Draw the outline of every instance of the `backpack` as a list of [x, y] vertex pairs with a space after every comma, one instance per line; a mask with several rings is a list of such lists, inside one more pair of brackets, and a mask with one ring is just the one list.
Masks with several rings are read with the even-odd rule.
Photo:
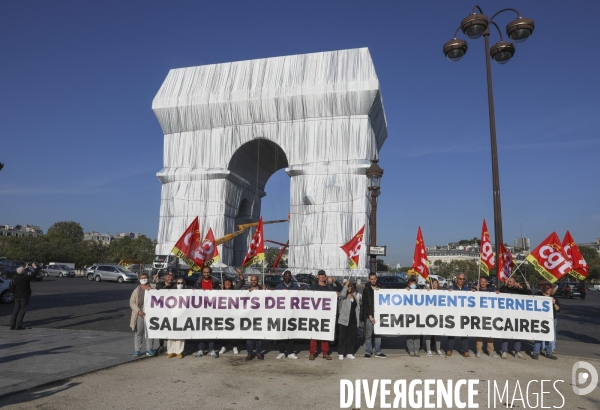
[[14, 295], [15, 289], [15, 283], [13, 279], [11, 279], [9, 283], [9, 291], [13, 293]]

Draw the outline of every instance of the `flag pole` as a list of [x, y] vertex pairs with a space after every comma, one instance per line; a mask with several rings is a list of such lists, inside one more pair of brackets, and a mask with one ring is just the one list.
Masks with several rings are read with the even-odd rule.
[[[509, 278], [513, 276], [522, 264], [526, 262], [524, 261], [520, 263], [513, 271], [510, 277]], [[524, 280], [527, 282], [527, 280], [524, 276], [522, 272], [520, 272]]]

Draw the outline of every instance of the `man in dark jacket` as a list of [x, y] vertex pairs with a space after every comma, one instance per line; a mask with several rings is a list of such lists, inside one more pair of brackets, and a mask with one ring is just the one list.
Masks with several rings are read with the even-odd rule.
[[[311, 286], [310, 290], [315, 291], [334, 291], [332, 287], [327, 283], [326, 274], [324, 270], [319, 270], [317, 277], [318, 281]], [[317, 349], [317, 340], [311, 338], [309, 348], [309, 360], [314, 360], [316, 355]], [[323, 358], [327, 360], [332, 360], [329, 354], [329, 341], [321, 341], [321, 347]]]
[[[460, 336], [448, 336], [446, 358], [449, 358], [452, 354], [454, 346], [455, 339], [457, 338], [460, 340], [461, 344], [462, 353], [465, 358], [471, 358], [468, 349], [468, 337]], [[459, 273], [456, 277], [456, 283], [452, 285], [447, 288], [448, 291], [471, 291], [471, 289], [466, 283], [466, 278], [463, 273]]]
[[36, 277], [39, 273], [39, 267], [34, 262], [31, 269], [31, 264], [27, 264], [25, 268], [21, 267], [17, 268], [16, 274], [12, 280], [14, 284], [14, 302], [15, 304], [13, 313], [10, 322], [10, 330], [23, 330], [22, 322], [27, 309], [28, 303], [32, 292], [31, 290], [30, 281]]
[[370, 273], [369, 278], [369, 282], [366, 284], [362, 294], [362, 304], [361, 315], [363, 316], [365, 324], [365, 342], [364, 346], [365, 354], [365, 358], [371, 358], [373, 351], [373, 338], [374, 342], [375, 358], [386, 358], [387, 356], [381, 352], [381, 337], [374, 334], [374, 326], [376, 322], [374, 315], [374, 301], [375, 299], [374, 290], [379, 290], [380, 286], [376, 273]]
[[[279, 353], [276, 359], [282, 359], [286, 357], [286, 352], [288, 358], [293, 359], [298, 359], [298, 357], [295, 353], [295, 343], [294, 339], [289, 339], [285, 340], [280, 340], [278, 343], [278, 347]], [[278, 284], [275, 288], [275, 290], [299, 290], [299, 287], [297, 283], [292, 281], [292, 276], [291, 271], [287, 270], [283, 274], [283, 281]]]
[[[527, 282], [525, 282], [525, 287], [522, 286], [515, 278], [511, 276], [506, 282], [506, 284], [500, 288], [500, 293], [516, 294], [525, 295], [531, 295], [532, 293]], [[524, 360], [525, 358], [523, 354], [521, 354], [521, 340], [514, 340], [515, 357]], [[502, 345], [502, 359], [507, 359], [508, 355], [508, 340], [503, 340]]]

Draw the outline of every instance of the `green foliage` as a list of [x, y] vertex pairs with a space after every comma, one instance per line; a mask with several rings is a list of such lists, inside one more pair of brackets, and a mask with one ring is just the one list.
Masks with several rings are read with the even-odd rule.
[[31, 236], [15, 237], [0, 237], [0, 254], [8, 259], [34, 261], [46, 264], [50, 262], [61, 262], [74, 263], [79, 268], [99, 262], [110, 263], [117, 263], [120, 259], [138, 260], [144, 263], [151, 263], [154, 255], [154, 246], [151, 240], [145, 236], [134, 239], [126, 237], [113, 241], [108, 247], [97, 241], [83, 241], [83, 230], [79, 224], [72, 222], [57, 222], [49, 228], [47, 234], [35, 237]]
[[377, 259], [377, 268], [376, 268], [378, 272], [395, 272], [395, 270], [387, 264], [381, 259]]
[[478, 238], [477, 237], [473, 237], [475, 238], [469, 240], [465, 239], [460, 240], [458, 243], [460, 245], [479, 245], [480, 242]]
[[[272, 268], [275, 261], [280, 251], [279, 249], [269, 249], [265, 251], [265, 263], [267, 268]], [[278, 268], [288, 268], [287, 261], [283, 259], [283, 256], [278, 263]]]
[[454, 277], [459, 273], [464, 273], [469, 281], [478, 279], [478, 264], [473, 260], [453, 260], [449, 262], [444, 262], [440, 260], [436, 260], [430, 268], [431, 273], [450, 279]]
[[589, 267], [588, 279], [596, 281], [600, 279], [600, 256], [594, 248], [586, 246], [580, 246], [579, 249], [582, 255]]

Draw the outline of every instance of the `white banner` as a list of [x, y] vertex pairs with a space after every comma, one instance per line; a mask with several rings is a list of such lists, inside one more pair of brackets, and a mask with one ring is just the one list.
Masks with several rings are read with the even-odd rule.
[[259, 290], [255, 291], [193, 290], [153, 290], [147, 292], [144, 301], [144, 308], [148, 337], [167, 339], [268, 339], [272, 340], [287, 339], [302, 339], [333, 340], [334, 336], [337, 296], [335, 292], [308, 291], [281, 291]]
[[554, 339], [553, 307], [551, 298], [547, 297], [484, 292], [408, 290], [380, 290], [375, 292], [374, 316], [376, 320], [375, 333], [379, 335], [433, 335], [489, 337], [504, 339], [513, 339], [550, 341]]

